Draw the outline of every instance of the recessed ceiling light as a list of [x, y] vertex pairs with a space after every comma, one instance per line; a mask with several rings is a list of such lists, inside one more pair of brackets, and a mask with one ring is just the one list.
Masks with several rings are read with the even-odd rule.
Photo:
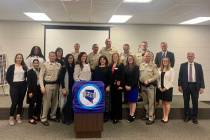
[[51, 19], [44, 13], [35, 13], [29, 12], [25, 12], [24, 14], [29, 17], [33, 19], [33, 20], [40, 21], [51, 21]]
[[124, 23], [128, 21], [132, 16], [133, 15], [114, 15], [110, 18], [109, 23]]
[[152, 2], [152, 0], [123, 0], [124, 3], [148, 3]]
[[196, 24], [210, 20], [210, 17], [198, 17], [196, 18], [179, 23], [181, 24]]

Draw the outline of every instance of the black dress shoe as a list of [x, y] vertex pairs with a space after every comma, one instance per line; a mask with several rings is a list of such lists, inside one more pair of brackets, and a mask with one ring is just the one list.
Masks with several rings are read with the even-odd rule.
[[49, 126], [49, 122], [47, 121], [41, 121], [41, 123], [45, 126]]
[[193, 118], [192, 121], [194, 124], [198, 124], [198, 122], [197, 118]]
[[130, 123], [134, 121], [135, 120], [135, 116], [133, 115], [134, 116], [129, 115], [127, 121]]
[[152, 125], [154, 123], [154, 119], [153, 121], [149, 120], [147, 120], [146, 123], [146, 125]]
[[188, 116], [187, 116], [184, 118], [184, 122], [189, 122], [190, 121], [190, 117]]

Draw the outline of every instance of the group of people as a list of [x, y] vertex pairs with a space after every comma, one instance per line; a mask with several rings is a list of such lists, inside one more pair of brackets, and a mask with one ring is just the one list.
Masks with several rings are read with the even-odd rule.
[[[48, 119], [55, 122], [61, 121], [66, 124], [71, 124], [74, 119], [74, 115], [72, 105], [73, 97], [72, 88], [74, 83], [80, 81], [101, 81], [104, 83], [105, 99], [105, 104], [104, 121], [111, 119], [114, 124], [118, 123], [122, 118], [122, 95], [124, 95], [124, 101], [129, 104], [128, 122], [133, 122], [136, 117], [136, 108], [137, 102], [140, 96], [142, 97], [144, 106], [145, 114], [142, 119], [146, 120], [147, 125], [153, 124], [155, 120], [155, 108], [161, 99], [162, 101], [163, 114], [161, 122], [167, 123], [169, 119], [170, 105], [173, 95], [174, 79], [175, 73], [173, 67], [175, 63], [175, 58], [173, 53], [167, 50], [167, 42], [161, 42], [160, 46], [162, 50], [155, 55], [148, 49], [148, 44], [145, 40], [140, 44], [137, 53], [131, 53], [129, 44], [123, 44], [123, 53], [119, 54], [112, 46], [111, 39], [105, 39], [105, 46], [99, 52], [99, 45], [93, 44], [91, 53], [80, 52], [80, 43], [74, 44], [74, 52], [70, 53], [63, 57], [63, 48], [58, 48], [54, 51], [49, 52], [49, 61], [46, 61], [39, 46], [34, 46], [31, 51], [30, 55], [26, 59], [26, 64], [24, 61], [23, 55], [19, 53], [15, 55], [15, 63], [9, 66], [6, 76], [6, 79], [10, 86], [10, 95], [12, 103], [10, 110], [9, 125], [14, 125], [21, 122], [24, 98], [27, 92], [27, 103], [29, 104], [28, 113], [29, 124], [36, 124], [39, 120], [45, 127], [49, 125]], [[187, 55], [188, 62], [181, 64], [178, 81], [179, 91], [183, 93], [184, 105], [184, 121], [187, 122], [192, 118], [193, 123], [197, 124], [198, 106], [198, 101], [199, 93], [203, 93], [205, 87], [204, 82], [202, 66], [194, 61], [195, 55], [193, 52], [188, 52]], [[191, 113], [189, 105], [190, 95], [192, 99], [193, 108]]]

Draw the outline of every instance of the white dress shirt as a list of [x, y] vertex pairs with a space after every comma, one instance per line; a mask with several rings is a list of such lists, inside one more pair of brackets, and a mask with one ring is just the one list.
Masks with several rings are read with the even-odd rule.
[[[196, 82], [195, 69], [194, 61], [193, 63], [189, 63], [188, 61], [188, 82]], [[192, 64], [192, 81], [190, 81], [189, 77], [190, 77], [189, 73], [190, 75], [190, 64]]]

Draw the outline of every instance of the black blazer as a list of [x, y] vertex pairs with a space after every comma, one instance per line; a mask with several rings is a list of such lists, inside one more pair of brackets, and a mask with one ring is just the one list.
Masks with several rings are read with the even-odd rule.
[[[59, 81], [62, 87], [63, 88], [67, 88], [67, 89], [72, 87], [74, 83], [73, 72], [74, 74], [74, 65], [70, 66], [65, 66], [61, 68], [59, 76]], [[67, 71], [68, 73], [68, 77], [69, 75], [68, 79], [68, 83], [69, 87], [65, 87], [65, 77]]]
[[[160, 52], [158, 52], [155, 57], [155, 63], [159, 69], [161, 63], [162, 57], [162, 51]], [[171, 63], [171, 67], [174, 67], [175, 61], [174, 53], [173, 53], [169, 51], [167, 51], [166, 57], [168, 57], [169, 58]]]
[[138, 66], [134, 66], [134, 68], [133, 69], [129, 69], [129, 68], [125, 66], [125, 85], [131, 86], [132, 88], [138, 86], [139, 74], [139, 67]]
[[[10, 86], [13, 82], [14, 76], [15, 64], [13, 64], [9, 66], [7, 70], [6, 77], [6, 79]], [[25, 80], [26, 82], [27, 72], [27, 66], [23, 66], [23, 69], [25, 73], [24, 72], [25, 76]]]
[[124, 84], [124, 65], [122, 64], [118, 64], [114, 70], [113, 72], [112, 69], [113, 64], [112, 63], [109, 67], [109, 68], [111, 72], [111, 84], [114, 85], [115, 85], [116, 81], [120, 81], [120, 86], [125, 87], [123, 86]]
[[110, 85], [111, 73], [110, 69], [108, 68], [110, 67], [102, 67], [96, 66], [96, 67], [93, 73], [92, 74], [92, 81], [102, 81], [104, 83], [105, 87], [105, 88]]
[[[28, 84], [27, 98], [26, 103], [30, 104], [29, 103], [36, 100], [37, 99], [37, 95], [40, 94], [41, 94], [41, 93], [39, 85], [37, 85], [38, 78], [36, 72], [32, 69], [30, 69], [27, 74], [27, 86]], [[33, 97], [31, 98], [29, 98], [29, 93], [32, 93], [33, 95]]]
[[38, 79], [36, 72], [32, 69], [30, 69], [27, 74], [28, 75], [27, 78], [28, 89], [28, 93], [34, 93], [32, 94], [36, 93], [37, 89], [37, 85], [38, 87], [37, 83]]
[[[178, 86], [181, 86], [183, 88], [187, 87], [188, 83], [188, 62], [184, 63], [182, 63], [180, 67], [178, 82]], [[203, 72], [201, 64], [196, 63], [194, 62], [195, 69], [196, 81], [196, 85], [198, 89], [203, 88], [205, 88], [205, 86]]]

